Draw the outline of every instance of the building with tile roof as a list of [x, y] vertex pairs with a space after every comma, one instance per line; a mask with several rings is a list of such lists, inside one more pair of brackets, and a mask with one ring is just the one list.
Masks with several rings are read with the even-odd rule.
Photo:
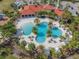
[[56, 14], [59, 16], [62, 16], [63, 12], [61, 9], [60, 11], [60, 9], [48, 4], [44, 5], [26, 5], [21, 8], [21, 10], [19, 10], [19, 13], [23, 16], [31, 15], [35, 15], [35, 13], [36, 13], [43, 10], [51, 10], [52, 12], [52, 9], [55, 13]]

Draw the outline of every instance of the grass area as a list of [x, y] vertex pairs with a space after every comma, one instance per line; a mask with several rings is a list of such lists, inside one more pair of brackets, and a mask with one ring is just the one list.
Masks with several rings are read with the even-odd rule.
[[79, 59], [79, 55], [77, 54], [74, 55], [66, 59]]
[[10, 5], [10, 4], [14, 2], [16, 0], [4, 0], [0, 1], [0, 10], [5, 10], [12, 11], [13, 10]]
[[75, 59], [79, 59], [79, 55], [75, 55], [71, 58]]
[[11, 55], [10, 55], [5, 58], [6, 59], [17, 59], [17, 58]]
[[6, 59], [2, 56], [0, 56], [0, 59]]
[[0, 56], [0, 59], [16, 59], [18, 58], [12, 55], [7, 56], [6, 57], [4, 56]]

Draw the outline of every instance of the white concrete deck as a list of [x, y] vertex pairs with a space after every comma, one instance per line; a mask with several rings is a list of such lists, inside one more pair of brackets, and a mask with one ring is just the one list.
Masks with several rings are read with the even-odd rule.
[[[38, 43], [38, 42], [37, 43], [35, 38], [36, 38], [36, 35], [34, 33], [32, 33], [30, 35], [26, 36], [25, 35], [20, 36], [20, 38], [21, 40], [25, 40], [28, 43], [32, 42], [35, 43], [36, 46], [43, 45], [45, 48], [58, 48], [61, 47], [62, 45], [65, 45], [65, 42], [60, 42], [61, 38], [52, 38], [52, 37], [47, 37], [46, 40], [44, 43]], [[24, 25], [25, 23], [29, 23], [29, 22], [34, 23], [34, 20], [35, 18], [25, 18], [25, 19], [19, 19], [20, 21], [17, 23], [16, 28], [19, 28]], [[63, 36], [65, 36], [66, 33], [67, 33], [67, 30], [64, 30], [63, 26], [59, 27], [59, 29], [61, 29], [62, 33]], [[40, 22], [49, 22], [50, 19], [49, 18], [45, 18], [45, 19], [40, 19]], [[58, 26], [60, 25], [59, 22], [53, 22], [53, 24], [56, 24]], [[29, 38], [29, 36], [34, 36], [34, 38], [32, 38], [32, 40]], [[49, 42], [51, 39], [53, 39], [54, 41]], [[68, 36], [71, 37], [72, 35]], [[34, 40], [32, 41], [32, 40]], [[54, 42], [54, 41], [56, 41]], [[27, 46], [26, 47], [27, 47]]]

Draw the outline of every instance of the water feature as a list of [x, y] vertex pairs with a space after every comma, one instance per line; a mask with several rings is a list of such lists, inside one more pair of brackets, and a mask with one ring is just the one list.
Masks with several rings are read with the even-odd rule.
[[55, 38], [60, 37], [62, 35], [62, 31], [57, 27], [53, 27], [52, 30], [52, 36]]
[[31, 34], [33, 28], [33, 24], [31, 23], [27, 23], [22, 26], [22, 30], [24, 35], [28, 35]]
[[37, 30], [37, 36], [36, 40], [38, 43], [42, 43], [45, 42], [47, 30], [48, 28], [48, 23], [47, 22], [43, 22], [39, 24], [37, 28], [38, 32]]

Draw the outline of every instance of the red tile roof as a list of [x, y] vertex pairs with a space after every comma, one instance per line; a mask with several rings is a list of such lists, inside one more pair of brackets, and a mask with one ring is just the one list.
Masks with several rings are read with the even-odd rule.
[[57, 14], [58, 16], [62, 16], [64, 12], [63, 11], [59, 9], [55, 9], [54, 11], [56, 15]]
[[43, 5], [44, 10], [51, 10], [56, 8], [51, 5]]
[[20, 12], [21, 16], [22, 15], [35, 14], [35, 12], [37, 12], [41, 10], [54, 10], [55, 13], [59, 16], [61, 16], [63, 13], [63, 11], [58, 8], [57, 10], [54, 6], [50, 5], [27, 5], [25, 6], [24, 7]]

